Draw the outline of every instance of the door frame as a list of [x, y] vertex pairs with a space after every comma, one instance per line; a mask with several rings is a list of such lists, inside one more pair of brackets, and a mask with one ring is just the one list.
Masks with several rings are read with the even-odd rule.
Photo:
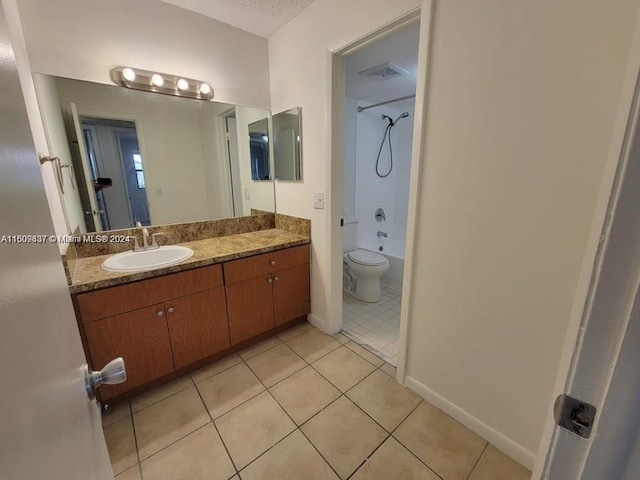
[[342, 293], [343, 259], [341, 219], [343, 215], [343, 187], [344, 165], [343, 153], [344, 107], [345, 100], [344, 87], [344, 67], [345, 57], [368, 45], [381, 39], [419, 19], [420, 23], [417, 76], [411, 162], [407, 225], [398, 352], [397, 380], [404, 385], [406, 366], [406, 353], [409, 328], [410, 308], [410, 297], [413, 290], [413, 259], [416, 246], [415, 241], [415, 228], [418, 218], [418, 207], [420, 195], [420, 173], [422, 168], [425, 149], [424, 139], [425, 118], [427, 102], [427, 90], [433, 10], [433, 0], [423, 0], [421, 6], [382, 26], [357, 39], [328, 52], [331, 91], [330, 100], [327, 111], [331, 112], [330, 118], [331, 158], [328, 175], [331, 187], [330, 196], [330, 218], [328, 232], [328, 238], [331, 253], [329, 311], [326, 328], [329, 333], [336, 333], [342, 328]]
[[[620, 197], [631, 162], [630, 152], [640, 113], [640, 15], [637, 20], [606, 161], [573, 303], [549, 408], [533, 472], [532, 478], [557, 478], [558, 467], [573, 478], [581, 478], [599, 428], [599, 413], [596, 417], [591, 438], [585, 441], [575, 436], [575, 442], [562, 442], [563, 431], [556, 426], [552, 408], [553, 402], [558, 395], [569, 392], [591, 397], [580, 399], [594, 404], [600, 413], [606, 410], [607, 396], [616, 393], [611, 382], [623, 345], [623, 341], [629, 323], [630, 306], [626, 305], [627, 315], [609, 317], [606, 324], [600, 325], [593, 311], [603, 271], [613, 259], [607, 256], [607, 248], [610, 244], [613, 224], [623, 207], [630, 205], [629, 199]], [[589, 346], [589, 341], [610, 346], [607, 351], [601, 350], [597, 357]], [[629, 299], [617, 298], [610, 301], [607, 308], [626, 310], [622, 303]], [[575, 380], [586, 377], [590, 379], [590, 385], [579, 385]], [[626, 280], [617, 275], [614, 280]]]

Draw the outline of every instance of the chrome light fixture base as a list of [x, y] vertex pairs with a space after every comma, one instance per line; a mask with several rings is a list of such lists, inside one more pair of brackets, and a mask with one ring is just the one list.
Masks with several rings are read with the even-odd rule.
[[208, 101], [212, 100], [214, 96], [213, 88], [208, 83], [190, 78], [139, 69], [128, 67], [116, 67], [109, 72], [113, 82], [121, 86], [128, 88], [169, 95]]

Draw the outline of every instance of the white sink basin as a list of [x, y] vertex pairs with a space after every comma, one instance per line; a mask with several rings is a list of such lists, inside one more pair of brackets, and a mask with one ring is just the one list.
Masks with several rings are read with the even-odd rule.
[[184, 260], [192, 256], [194, 252], [189, 248], [177, 245], [172, 245], [168, 246], [162, 246], [156, 249], [135, 252], [129, 251], [116, 254], [103, 261], [102, 268], [109, 271], [140, 271], [158, 268], [170, 265]]

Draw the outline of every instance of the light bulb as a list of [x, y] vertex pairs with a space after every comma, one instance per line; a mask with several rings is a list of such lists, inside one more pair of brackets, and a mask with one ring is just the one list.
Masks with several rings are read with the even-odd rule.
[[202, 94], [206, 95], [210, 93], [211, 91], [211, 87], [206, 83], [202, 83], [199, 89]]
[[188, 81], [182, 78], [181, 78], [178, 80], [176, 85], [179, 90], [186, 90], [189, 88], [189, 84]]
[[161, 75], [157, 74], [153, 74], [152, 78], [151, 79], [152, 84], [158, 87], [160, 87], [164, 84], [164, 80]]
[[135, 80], [136, 76], [135, 71], [134, 73], [133, 69], [127, 67], [123, 69], [122, 74], [123, 78], [128, 81], [131, 82]]

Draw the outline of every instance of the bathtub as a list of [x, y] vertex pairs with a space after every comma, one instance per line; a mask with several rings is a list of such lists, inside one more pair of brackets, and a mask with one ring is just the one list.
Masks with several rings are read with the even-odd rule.
[[364, 245], [358, 247], [383, 254], [388, 260], [390, 264], [390, 268], [381, 279], [381, 282], [398, 290], [402, 289], [404, 266], [405, 241], [385, 241], [382, 246], [384, 250], [380, 251], [380, 244]]

